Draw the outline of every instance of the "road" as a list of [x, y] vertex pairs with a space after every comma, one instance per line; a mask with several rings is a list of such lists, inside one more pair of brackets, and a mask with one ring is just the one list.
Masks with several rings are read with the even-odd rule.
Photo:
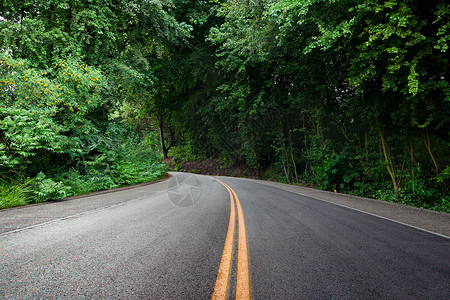
[[[284, 185], [244, 179], [173, 173], [171, 178], [158, 183], [70, 199], [0, 211], [0, 299], [244, 299], [248, 297], [255, 299], [448, 299], [450, 295], [450, 241], [446, 233], [450, 225], [449, 215], [427, 212], [380, 202], [380, 217], [373, 211], [378, 202], [344, 196], [349, 202], [368, 203], [370, 213], [365, 213], [361, 207], [354, 209], [333, 201], [331, 193], [321, 192], [313, 197]], [[394, 211], [400, 209], [416, 215], [416, 219], [435, 219], [436, 234], [417, 228], [417, 223], [406, 225], [404, 220], [390, 220], [382, 211]]]

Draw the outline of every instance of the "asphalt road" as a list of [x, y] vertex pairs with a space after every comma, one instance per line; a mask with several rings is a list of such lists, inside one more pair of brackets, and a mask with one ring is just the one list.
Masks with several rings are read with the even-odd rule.
[[[214, 177], [189, 174], [174, 173], [172, 178], [158, 183], [112, 192], [0, 211], [0, 299], [196, 299], [221, 298], [222, 289], [226, 298], [245, 298], [247, 291], [252, 299], [450, 299], [450, 239], [443, 233], [450, 224], [449, 214], [436, 214], [438, 222], [434, 225], [445, 229], [439, 235], [376, 216], [372, 201], [370, 214], [327, 201], [321, 201], [320, 194], [310, 197], [293, 191], [286, 187], [238, 178]], [[416, 211], [417, 219], [430, 217], [426, 212]]]

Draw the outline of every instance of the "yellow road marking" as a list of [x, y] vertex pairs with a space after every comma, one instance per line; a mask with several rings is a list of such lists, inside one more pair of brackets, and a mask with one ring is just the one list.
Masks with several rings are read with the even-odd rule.
[[226, 297], [228, 283], [231, 265], [232, 257], [233, 239], [234, 235], [235, 223], [235, 211], [233, 195], [230, 189], [227, 187], [220, 181], [215, 179], [220, 183], [228, 190], [230, 197], [230, 215], [229, 224], [222, 256], [221, 262], [219, 268], [218, 275], [216, 281], [213, 295], [211, 299], [225, 299]]
[[234, 190], [225, 183], [217, 179], [214, 179], [224, 186], [228, 191], [230, 195], [231, 208], [229, 225], [222, 257], [218, 275], [212, 299], [225, 299], [226, 295], [230, 271], [232, 254], [233, 240], [234, 235], [235, 213], [234, 202], [235, 200], [238, 213], [238, 224], [239, 228], [238, 233], [238, 259], [237, 274], [236, 299], [250, 299], [249, 267], [248, 264], [248, 256], [245, 225], [243, 213], [239, 199]]
[[237, 204], [238, 214], [239, 233], [238, 246], [238, 267], [236, 295], [236, 299], [250, 299], [249, 269], [248, 262], [248, 257], [246, 236], [246, 232], [245, 227], [244, 218], [241, 205], [236, 193], [232, 190]]

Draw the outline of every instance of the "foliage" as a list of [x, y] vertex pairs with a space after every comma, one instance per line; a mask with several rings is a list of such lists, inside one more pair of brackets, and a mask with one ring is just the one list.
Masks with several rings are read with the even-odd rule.
[[448, 84], [450, 12], [449, 5], [441, 0], [424, 1], [376, 0], [232, 0], [190, 1], [186, 0], [80, 1], [53, 0], [43, 1], [7, 1], [0, 3], [0, 169], [9, 182], [17, 174], [40, 180], [43, 199], [131, 184], [159, 177], [164, 171], [158, 160], [158, 150], [165, 159], [170, 153], [183, 161], [215, 157], [240, 165], [246, 165], [279, 180], [376, 198], [445, 211], [449, 211], [449, 175], [450, 89]]
[[30, 66], [28, 61], [14, 59], [5, 54], [0, 60], [0, 89], [2, 93], [0, 104], [2, 108], [12, 107], [28, 110], [30, 115], [47, 121], [56, 132], [72, 130], [77, 134], [87, 134], [95, 129], [91, 120], [91, 113], [104, 104], [102, 93], [106, 85], [105, 77], [96, 68], [90, 67], [72, 58], [55, 62], [52, 68], [41, 72]]
[[[17, 174], [32, 178], [27, 202], [37, 202], [63, 197], [81, 192], [115, 187], [154, 179], [164, 175], [164, 167], [157, 162], [158, 155], [153, 153], [155, 146], [143, 147], [139, 142], [126, 150], [122, 142], [128, 138], [134, 138], [139, 131], [149, 129], [141, 126], [135, 126], [136, 133], [130, 132], [126, 116], [111, 117], [123, 106], [139, 106], [151, 97], [154, 81], [154, 65], [171, 46], [179, 43], [188, 36], [189, 26], [176, 21], [170, 10], [174, 6], [168, 1], [68, 1], [52, 0], [24, 2], [4, 1], [0, 4], [0, 111], [0, 168], [5, 181], [12, 183]], [[112, 138], [108, 131], [115, 126], [122, 129], [113, 131], [120, 136]], [[74, 182], [63, 180], [69, 176]], [[22, 186], [20, 182], [12, 185]]]
[[66, 186], [61, 182], [56, 182], [52, 179], [45, 176], [41, 171], [32, 182], [34, 195], [33, 202], [37, 203], [38, 202], [42, 202], [53, 199], [58, 199], [66, 197], [70, 194], [71, 186]]
[[[352, 1], [292, 0], [275, 1], [263, 0], [258, 1], [234, 0], [223, 4], [218, 14], [225, 21], [211, 29], [208, 39], [216, 48], [217, 68], [226, 78], [218, 90], [221, 94], [212, 99], [219, 120], [223, 120], [223, 130], [233, 154], [255, 167], [280, 171], [287, 182], [309, 182], [321, 188], [356, 193], [431, 208], [448, 194], [448, 182], [441, 181], [438, 185], [433, 178], [449, 163], [445, 148], [448, 144], [449, 112], [448, 91], [448, 39], [444, 38], [449, 26], [448, 5], [440, 1], [432, 1], [426, 5], [418, 1], [389, 1], [367, 0]], [[230, 152], [227, 147], [221, 146], [221, 151]]]
[[0, 209], [13, 207], [23, 205], [30, 203], [32, 199], [31, 196], [31, 188], [29, 182], [20, 183], [2, 182], [0, 184]]
[[[105, 150], [87, 160], [80, 162], [78, 169], [74, 168], [65, 172], [59, 173], [49, 177], [41, 172], [37, 174], [35, 178], [24, 180], [14, 183], [5, 183], [0, 186], [1, 204], [0, 208], [4, 208], [31, 203], [35, 203], [62, 198], [75, 195], [83, 194], [95, 191], [108, 189], [156, 180], [165, 176], [165, 165], [159, 162], [159, 156], [147, 151], [147, 147], [142, 143], [135, 141], [128, 142], [118, 141], [113, 141], [115, 150]], [[110, 147], [113, 145], [106, 145]]]
[[78, 169], [73, 168], [67, 172], [58, 175], [56, 178], [65, 184], [72, 187], [71, 195], [82, 194], [99, 190], [103, 190], [155, 180], [161, 178], [165, 173], [165, 165], [159, 162], [159, 156], [153, 153], [148, 151], [148, 147], [141, 142], [136, 141], [110, 140], [99, 146], [98, 153], [79, 163]]
[[136, 184], [141, 182], [150, 181], [163, 175], [164, 168], [164, 164], [158, 162], [159, 156], [147, 151], [147, 147], [140, 142], [131, 140], [126, 142], [120, 141], [113, 141], [114, 146], [114, 150], [104, 150], [99, 154], [92, 156], [90, 160], [85, 160], [82, 164], [87, 176], [91, 177], [94, 182], [101, 182], [99, 177], [111, 177], [105, 182], [111, 182], [111, 186], [106, 185], [103, 189], [126, 185]]
[[336, 153], [331, 147], [331, 141], [327, 141], [320, 147], [315, 147], [309, 152], [308, 157], [309, 160], [312, 164], [311, 170], [313, 174], [315, 182], [320, 189], [331, 190], [348, 191], [353, 189], [353, 183], [360, 182], [362, 173], [359, 167], [357, 160], [352, 157], [348, 149], [343, 149], [340, 153]]
[[105, 78], [98, 70], [73, 59], [61, 60], [50, 69], [43, 71], [39, 71], [32, 67], [27, 60], [14, 59], [5, 54], [0, 60], [0, 88], [1, 92], [0, 103], [1, 120], [0, 135], [0, 166], [4, 172], [11, 172], [24, 171], [25, 167], [34, 172], [39, 172], [37, 165], [50, 161], [56, 157], [65, 157], [66, 162], [88, 151], [90, 146], [79, 143], [89, 134], [98, 132], [95, 118], [99, 118], [99, 113], [105, 101], [103, 95], [106, 84]]
[[52, 153], [63, 153], [69, 150], [69, 141], [67, 137], [55, 132], [53, 123], [50, 119], [44, 118], [36, 118], [34, 114], [28, 110], [16, 108], [0, 108], [0, 113], [1, 117], [0, 124], [0, 168], [5, 172], [16, 169], [23, 170], [30, 162], [29, 157], [34, 156], [40, 151]]

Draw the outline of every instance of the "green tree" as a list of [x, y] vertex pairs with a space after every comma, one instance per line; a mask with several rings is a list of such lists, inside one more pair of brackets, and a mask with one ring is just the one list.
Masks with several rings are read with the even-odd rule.
[[[102, 97], [106, 84], [104, 76], [96, 69], [71, 60], [62, 61], [49, 70], [40, 72], [30, 66], [27, 60], [18, 60], [5, 55], [0, 60], [0, 108], [2, 112], [2, 119], [3, 147], [6, 156], [4, 166], [13, 167], [18, 164], [18, 156], [23, 157], [23, 162], [29, 163], [27, 157], [36, 155], [39, 149], [49, 152], [62, 153], [64, 152], [73, 156], [81, 151], [80, 146], [77, 142], [79, 138], [94, 132], [98, 131], [94, 123], [95, 112], [103, 105], [104, 101]], [[13, 164], [6, 162], [15, 157]]]

